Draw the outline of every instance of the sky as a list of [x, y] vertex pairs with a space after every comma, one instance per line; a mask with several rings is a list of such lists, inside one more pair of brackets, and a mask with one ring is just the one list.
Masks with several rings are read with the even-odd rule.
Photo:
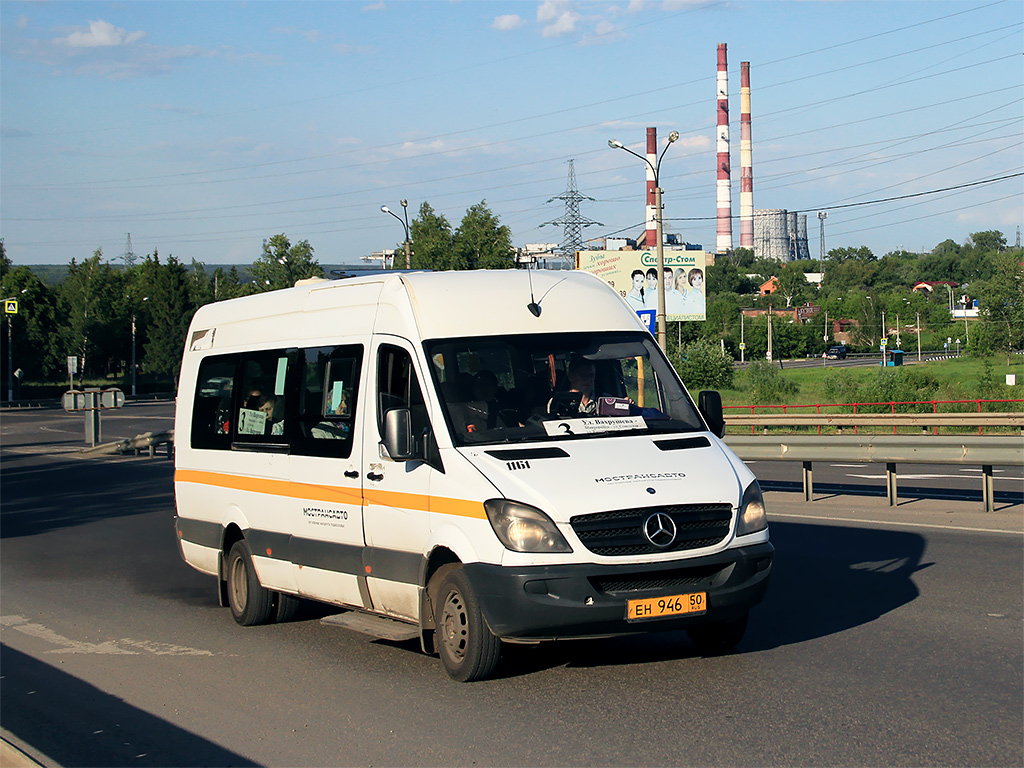
[[584, 239], [639, 236], [644, 230], [645, 164], [607, 143], [611, 138], [644, 155], [646, 128], [656, 126], [661, 150], [673, 129], [681, 135], [666, 151], [660, 168], [666, 231], [713, 251], [716, 243], [716, 84], [718, 43], [728, 46], [734, 246], [739, 246], [740, 63], [750, 61], [754, 208], [806, 212], [812, 258], [821, 251], [818, 211], [825, 210], [825, 248], [868, 246], [877, 257], [895, 250], [927, 251], [948, 238], [963, 244], [974, 231], [1000, 230], [1012, 245], [1024, 217], [1024, 4], [1018, 0], [942, 1], [624, 0], [620, 2], [381, 0], [283, 2], [23, 2], [0, 2], [0, 235], [14, 264], [63, 264], [88, 258], [98, 249], [115, 264], [131, 240], [132, 252], [213, 264], [251, 264], [273, 234], [309, 241], [320, 264], [356, 264], [372, 252], [401, 246], [405, 229], [380, 206], [415, 217], [424, 202], [457, 228], [467, 209], [482, 201], [512, 232], [513, 245], [563, 242], [564, 201], [572, 168], [580, 195]]

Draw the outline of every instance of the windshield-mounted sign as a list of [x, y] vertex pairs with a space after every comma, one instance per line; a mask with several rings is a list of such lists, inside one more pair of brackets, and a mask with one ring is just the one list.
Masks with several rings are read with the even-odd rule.
[[542, 423], [548, 436], [554, 437], [568, 435], [594, 434], [618, 431], [628, 431], [646, 428], [646, 424], [642, 416], [632, 416], [628, 417], [575, 418], [553, 421], [546, 421]]

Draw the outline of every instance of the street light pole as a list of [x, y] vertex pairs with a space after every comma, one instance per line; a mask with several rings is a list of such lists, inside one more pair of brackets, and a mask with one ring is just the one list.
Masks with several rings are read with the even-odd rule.
[[400, 201], [403, 208], [405, 220], [392, 211], [385, 205], [381, 206], [380, 210], [384, 213], [388, 214], [395, 218], [403, 225], [405, 234], [405, 255], [406, 269], [411, 269], [410, 231], [409, 229], [407, 212], [408, 206], [408, 201], [404, 199]]
[[660, 166], [669, 146], [679, 138], [678, 131], [672, 131], [669, 136], [667, 144], [654, 165], [644, 156], [634, 152], [617, 140], [608, 140], [608, 146], [614, 149], [621, 149], [642, 160], [650, 167], [654, 174], [655, 195], [656, 237], [656, 267], [658, 275], [658, 304], [656, 318], [656, 322], [659, 346], [667, 352], [667, 333], [665, 307], [664, 263], [663, 233], [662, 226], [663, 213], [662, 206], [662, 191], [660, 185]]

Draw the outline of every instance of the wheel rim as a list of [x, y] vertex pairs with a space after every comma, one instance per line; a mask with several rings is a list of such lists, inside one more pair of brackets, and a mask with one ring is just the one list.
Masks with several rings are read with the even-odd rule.
[[235, 558], [232, 563], [230, 573], [230, 593], [232, 598], [232, 602], [237, 612], [241, 613], [246, 609], [247, 599], [248, 587], [244, 563], [241, 558]]
[[450, 658], [458, 662], [464, 661], [469, 637], [468, 616], [464, 600], [458, 591], [450, 591], [447, 596], [443, 605], [440, 624], [442, 644]]

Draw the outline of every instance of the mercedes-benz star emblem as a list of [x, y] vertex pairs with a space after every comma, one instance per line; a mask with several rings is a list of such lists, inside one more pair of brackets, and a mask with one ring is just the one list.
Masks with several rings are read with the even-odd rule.
[[647, 539], [656, 547], [663, 548], [670, 546], [676, 539], [677, 530], [674, 521], [666, 514], [659, 512], [649, 516], [644, 523], [643, 531]]

